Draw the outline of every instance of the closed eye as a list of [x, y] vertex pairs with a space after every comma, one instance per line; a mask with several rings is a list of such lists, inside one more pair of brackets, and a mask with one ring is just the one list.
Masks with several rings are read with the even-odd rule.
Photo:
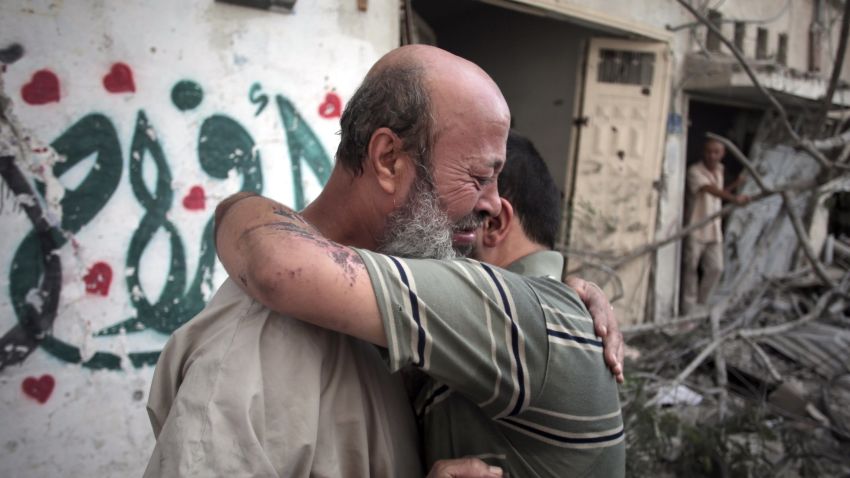
[[473, 178], [482, 186], [486, 186], [492, 183], [496, 180], [497, 176], [493, 175], [494, 176], [477, 176]]

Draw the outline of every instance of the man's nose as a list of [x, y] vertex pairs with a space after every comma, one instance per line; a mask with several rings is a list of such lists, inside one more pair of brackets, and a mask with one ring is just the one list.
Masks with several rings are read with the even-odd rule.
[[476, 205], [476, 212], [484, 212], [490, 216], [493, 217], [497, 216], [500, 212], [501, 208], [501, 202], [499, 198], [496, 180], [482, 190], [477, 204]]

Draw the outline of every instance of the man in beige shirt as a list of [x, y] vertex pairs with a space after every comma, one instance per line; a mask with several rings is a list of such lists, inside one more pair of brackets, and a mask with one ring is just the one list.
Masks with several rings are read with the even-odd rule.
[[[683, 281], [682, 282], [682, 312], [687, 313], [692, 312], [697, 304], [704, 305], [708, 297], [719, 280], [723, 270], [723, 239], [721, 227], [721, 219], [719, 216], [707, 224], [693, 231], [685, 240]], [[748, 203], [750, 199], [747, 195], [738, 195], [731, 192], [738, 188], [743, 180], [743, 175], [724, 190], [724, 168], [722, 162], [725, 152], [725, 146], [717, 140], [709, 139], [704, 144], [702, 160], [689, 167], [687, 173], [687, 190], [689, 207], [688, 224], [695, 224], [720, 211], [724, 200], [741, 205]], [[702, 268], [702, 278], [698, 277], [700, 264]]]

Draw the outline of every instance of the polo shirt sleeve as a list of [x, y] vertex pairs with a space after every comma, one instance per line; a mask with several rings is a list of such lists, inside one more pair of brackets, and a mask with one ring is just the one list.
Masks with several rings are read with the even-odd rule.
[[528, 369], [530, 355], [545, 357], [546, 351], [528, 347], [526, 343], [545, 343], [546, 330], [544, 313], [536, 294], [521, 276], [472, 260], [447, 261], [404, 259], [358, 250], [368, 270], [387, 335], [390, 368], [395, 371], [407, 365], [414, 365], [454, 392], [458, 392], [475, 403], [491, 418], [515, 415], [528, 406], [533, 386]]

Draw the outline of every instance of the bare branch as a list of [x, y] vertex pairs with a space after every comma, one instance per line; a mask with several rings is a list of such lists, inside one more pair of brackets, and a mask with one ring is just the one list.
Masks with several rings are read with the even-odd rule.
[[836, 160], [836, 165], [839, 166], [844, 164], [850, 157], [850, 142], [846, 143], [841, 152]]
[[[680, 240], [684, 237], [689, 235], [694, 231], [704, 226], [719, 217], [728, 215], [733, 211], [741, 206], [734, 204], [728, 204], [719, 211], [708, 216], [702, 220], [687, 226], [681, 229], [676, 233], [666, 238], [637, 248], [618, 258], [612, 260], [611, 267], [618, 268], [631, 261], [676, 241]], [[756, 202], [778, 193], [778, 191], [774, 191], [770, 193], [764, 193], [754, 196], [751, 202]], [[793, 187], [799, 187], [796, 183]]]
[[830, 305], [842, 296], [846, 287], [846, 275], [843, 281], [841, 287], [837, 287], [822, 295], [813, 309], [802, 317], [796, 320], [777, 325], [753, 329], [741, 329], [735, 332], [734, 336], [750, 339], [783, 333], [787, 332], [799, 326], [812, 321], [821, 317]]
[[839, 135], [823, 139], [811, 141], [811, 146], [816, 149], [823, 151], [826, 151], [834, 149], [847, 145], [850, 141], [850, 130]]
[[[726, 338], [720, 337], [708, 344], [685, 368], [673, 381], [671, 386], [676, 387], [689, 377], [722, 342]], [[646, 405], [647, 407], [657, 404], [657, 399], [653, 399], [648, 401]]]
[[790, 220], [794, 230], [803, 249], [805, 255], [811, 264], [816, 274], [824, 284], [833, 287], [836, 285], [828, 275], [822, 263], [818, 260], [801, 220], [798, 214], [794, 211], [790, 196], [787, 192], [781, 192], [784, 209]]
[[765, 351], [755, 342], [749, 338], [742, 339], [749, 345], [753, 348], [756, 354], [768, 370], [772, 378], [777, 381], [781, 382], [783, 379], [780, 373], [776, 369], [772, 362]]

